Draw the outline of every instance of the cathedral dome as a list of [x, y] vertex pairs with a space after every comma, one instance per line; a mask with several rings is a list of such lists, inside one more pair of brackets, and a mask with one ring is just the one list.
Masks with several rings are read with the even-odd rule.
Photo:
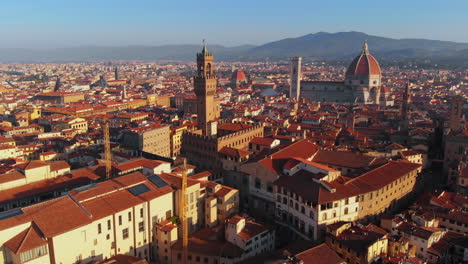
[[231, 78], [232, 80], [245, 81], [247, 80], [246, 76], [243, 71], [239, 70], [235, 70], [233, 73]]
[[367, 42], [364, 43], [364, 44], [362, 53], [354, 59], [348, 68], [346, 72], [346, 76], [355, 76], [376, 75], [380, 75], [381, 73], [380, 67], [377, 61], [369, 52]]

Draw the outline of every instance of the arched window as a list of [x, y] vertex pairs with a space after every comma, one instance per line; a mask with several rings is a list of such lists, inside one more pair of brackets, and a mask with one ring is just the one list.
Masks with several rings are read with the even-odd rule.
[[211, 64], [209, 63], [207, 63], [206, 68], [206, 76], [209, 77], [210, 77], [211, 71]]

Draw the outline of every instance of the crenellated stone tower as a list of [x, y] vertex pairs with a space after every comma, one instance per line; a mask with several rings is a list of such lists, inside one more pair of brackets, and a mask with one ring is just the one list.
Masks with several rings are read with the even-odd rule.
[[197, 73], [194, 79], [194, 88], [197, 99], [198, 121], [198, 125], [201, 130], [203, 135], [216, 135], [216, 125], [213, 121], [216, 117], [214, 110], [214, 97], [216, 93], [216, 87], [217, 83], [214, 71], [214, 64], [213, 55], [207, 51], [205, 43], [203, 41], [203, 48], [201, 53], [197, 53]]

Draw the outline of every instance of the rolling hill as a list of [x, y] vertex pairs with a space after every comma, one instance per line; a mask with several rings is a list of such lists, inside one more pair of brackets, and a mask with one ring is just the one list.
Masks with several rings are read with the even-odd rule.
[[[293, 56], [302, 56], [306, 60], [330, 60], [351, 59], [359, 53], [365, 40], [367, 39], [371, 53], [379, 59], [425, 59], [451, 61], [452, 60], [464, 63], [468, 57], [468, 43], [459, 43], [446, 41], [419, 39], [397, 39], [368, 35], [364, 33], [351, 31], [334, 33], [319, 32], [294, 38], [288, 38], [264, 44], [259, 46], [247, 45], [232, 47], [226, 47], [219, 45], [211, 45], [207, 48], [214, 53], [216, 60], [233, 61], [248, 61], [281, 60], [288, 59]], [[13, 48], [7, 49], [0, 49], [0, 62], [76, 62], [118, 60], [170, 60], [193, 61], [196, 53], [201, 49], [200, 45], [166, 45], [164, 46], [136, 46], [104, 47], [92, 46], [68, 48], [34, 50]]]

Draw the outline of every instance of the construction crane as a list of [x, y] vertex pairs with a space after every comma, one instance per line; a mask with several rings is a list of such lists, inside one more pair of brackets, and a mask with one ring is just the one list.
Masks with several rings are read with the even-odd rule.
[[187, 201], [188, 201], [186, 192], [187, 186], [187, 175], [186, 164], [186, 160], [184, 157], [183, 161], [182, 182], [180, 197], [179, 215], [181, 224], [182, 234], [182, 247], [183, 251], [182, 258], [183, 264], [187, 264], [188, 262], [188, 229], [187, 214], [186, 216], [187, 210]]
[[[112, 176], [112, 157], [110, 141], [110, 133], [109, 122], [108, 118], [104, 117], [103, 117], [101, 122], [99, 122], [101, 125], [103, 132], [104, 153], [105, 171], [105, 175], [106, 179], [110, 179]], [[83, 118], [87, 120], [92, 120], [94, 121], [98, 119], [94, 117], [79, 117], [75, 115], [73, 116], [76, 118]]]
[[106, 179], [110, 179], [112, 175], [111, 174], [112, 165], [111, 163], [112, 159], [111, 155], [110, 136], [109, 126], [109, 122], [107, 118], [104, 118], [103, 123], [103, 127], [102, 125], [103, 130], [104, 150], [104, 154]]

